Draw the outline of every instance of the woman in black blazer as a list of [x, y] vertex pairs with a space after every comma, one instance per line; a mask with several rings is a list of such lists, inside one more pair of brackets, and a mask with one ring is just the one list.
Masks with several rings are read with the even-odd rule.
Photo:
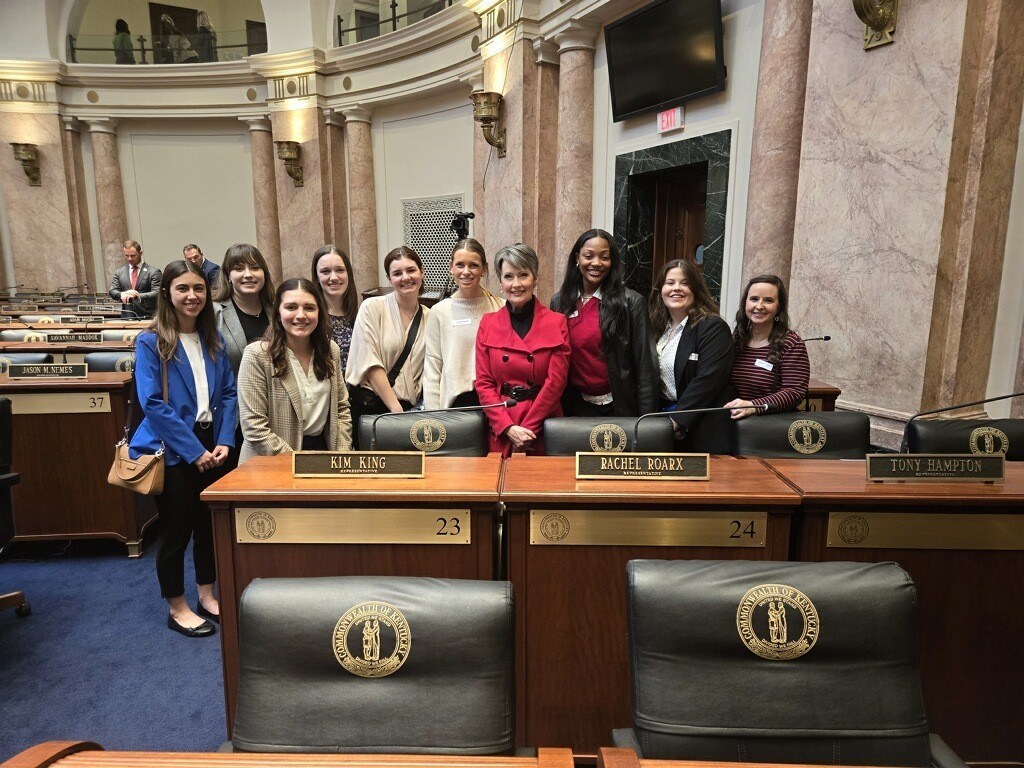
[[[661, 393], [664, 410], [680, 411], [722, 406], [736, 395], [729, 383], [732, 368], [733, 348], [729, 326], [718, 314], [718, 310], [699, 271], [693, 263], [685, 260], [674, 260], [664, 265], [652, 290], [649, 302], [652, 330], [655, 339], [661, 378]], [[682, 414], [672, 419], [683, 452], [733, 453], [733, 430], [728, 411], [710, 414]]]

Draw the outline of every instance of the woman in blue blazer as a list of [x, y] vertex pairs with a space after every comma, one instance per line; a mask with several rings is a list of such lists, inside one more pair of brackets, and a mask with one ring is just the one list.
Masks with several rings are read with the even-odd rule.
[[[167, 627], [191, 638], [213, 635], [219, 616], [219, 606], [213, 590], [216, 578], [210, 508], [200, 500], [200, 492], [226, 472], [224, 464], [235, 441], [236, 405], [235, 381], [209, 299], [209, 282], [201, 268], [182, 260], [171, 262], [165, 269], [153, 325], [136, 339], [136, 389], [145, 417], [131, 439], [130, 452], [135, 457], [165, 449], [165, 479], [163, 493], [155, 498], [164, 535], [157, 559], [157, 573], [162, 595], [169, 604]], [[190, 539], [194, 539], [193, 556], [200, 600], [194, 613], [184, 595], [184, 554]], [[162, 370], [165, 364], [167, 386], [164, 398]]]

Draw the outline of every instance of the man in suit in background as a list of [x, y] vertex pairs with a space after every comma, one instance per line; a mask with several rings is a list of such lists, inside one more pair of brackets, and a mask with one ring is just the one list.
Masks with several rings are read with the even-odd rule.
[[183, 256], [185, 260], [190, 262], [202, 269], [212, 287], [219, 272], [222, 268], [211, 260], [206, 259], [198, 245], [194, 244], [189, 244], [184, 246], [183, 251]]
[[125, 319], [147, 319], [152, 317], [155, 311], [161, 280], [161, 271], [143, 262], [141, 245], [137, 241], [129, 240], [124, 242], [122, 250], [127, 264], [114, 272], [108, 296], [123, 303], [121, 317]]

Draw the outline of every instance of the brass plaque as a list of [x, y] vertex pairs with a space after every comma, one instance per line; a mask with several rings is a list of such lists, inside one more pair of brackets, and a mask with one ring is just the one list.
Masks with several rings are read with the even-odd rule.
[[795, 410], [803, 412], [820, 412], [824, 410], [824, 405], [823, 398], [817, 397], [812, 397], [802, 401], [798, 405]]
[[827, 547], [834, 548], [971, 550], [1024, 550], [1024, 516], [1011, 514], [943, 514], [835, 512], [829, 514]]
[[38, 312], [38, 304], [6, 304], [0, 305], [0, 312], [9, 313], [29, 313]]
[[105, 319], [101, 316], [75, 315], [67, 315], [60, 318], [62, 324], [79, 324], [102, 323]]
[[79, 305], [78, 310], [82, 312], [115, 312], [120, 311], [120, 307], [113, 305]]
[[471, 514], [469, 509], [355, 508], [264, 508], [240, 507], [235, 509], [236, 539], [238, 543], [265, 544], [285, 543], [290, 544], [348, 543], [355, 544], [429, 544], [450, 545], [471, 543]]
[[1005, 457], [1001, 454], [867, 454], [865, 464], [868, 481], [958, 482], [988, 482], [1004, 480]]
[[649, 453], [600, 453], [576, 452], [576, 479], [663, 480], [709, 480], [709, 454]]
[[315, 478], [333, 477], [402, 478], [421, 478], [425, 476], [424, 465], [424, 454], [420, 452], [388, 451], [357, 452], [303, 451], [292, 453], [293, 476]]
[[660, 546], [722, 547], [746, 547], [763, 548], [765, 544], [767, 517], [765, 512], [729, 511], [648, 511], [542, 509], [530, 511], [530, 544], [535, 545]]
[[98, 332], [79, 332], [55, 333], [51, 332], [48, 336], [48, 341], [55, 344], [66, 343], [98, 343], [102, 341], [102, 334]]
[[13, 414], [51, 414], [74, 413], [107, 413], [111, 412], [110, 395], [106, 392], [60, 392], [56, 393], [4, 393], [11, 401]]
[[87, 378], [88, 368], [87, 364], [83, 363], [57, 364], [36, 364], [10, 363], [8, 367], [8, 375], [10, 379], [61, 378]]

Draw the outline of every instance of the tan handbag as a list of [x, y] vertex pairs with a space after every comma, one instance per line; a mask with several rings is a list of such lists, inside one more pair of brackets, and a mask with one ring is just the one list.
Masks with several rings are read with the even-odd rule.
[[[162, 493], [164, 484], [164, 448], [163, 443], [155, 454], [143, 454], [136, 459], [130, 456], [128, 444], [132, 410], [132, 402], [129, 396], [124, 436], [115, 446], [115, 456], [107, 478], [108, 483], [145, 495], [158, 495]], [[167, 403], [167, 369], [166, 362], [162, 360], [162, 381], [163, 401]]]

